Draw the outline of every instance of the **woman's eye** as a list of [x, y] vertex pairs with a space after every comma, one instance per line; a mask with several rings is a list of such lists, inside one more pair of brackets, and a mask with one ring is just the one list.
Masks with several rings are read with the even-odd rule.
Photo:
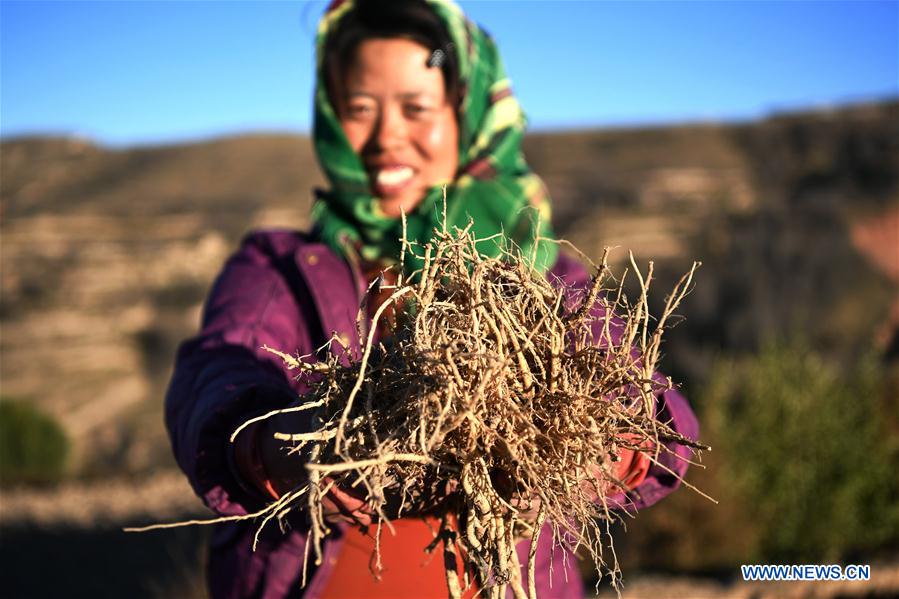
[[347, 112], [350, 117], [357, 118], [366, 117], [372, 112], [371, 107], [364, 105], [351, 105], [347, 107]]
[[408, 114], [416, 117], [424, 115], [430, 111], [430, 108], [426, 106], [418, 104], [410, 104], [406, 105], [405, 109]]

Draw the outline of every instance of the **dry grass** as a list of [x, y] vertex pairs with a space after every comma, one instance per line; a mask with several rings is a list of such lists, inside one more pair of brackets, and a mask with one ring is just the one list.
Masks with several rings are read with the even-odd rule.
[[[677, 284], [660, 319], [651, 324], [646, 297], [652, 274], [643, 275], [633, 266], [643, 292], [636, 303], [629, 303], [609, 273], [604, 257], [588, 290], [579, 293], [555, 288], [512, 249], [499, 259], [484, 258], [477, 250], [478, 243], [467, 230], [437, 231], [432, 241], [422, 248], [406, 243], [406, 252], [417, 252], [425, 265], [411, 278], [400, 278], [389, 299], [378, 308], [362, 348], [345, 347], [346, 355], [311, 363], [273, 349], [292, 368], [316, 381], [301, 403], [285, 411], [313, 411], [312, 432], [284, 431], [275, 436], [304, 456], [309, 480], [265, 510], [263, 523], [306, 507], [315, 559], [320, 561], [322, 543], [330, 531], [321, 502], [333, 485], [363, 488], [377, 523], [376, 536], [396, 517], [428, 513], [443, 520], [430, 551], [441, 545], [448, 564], [460, 550], [468, 565], [463, 579], [451, 568], [446, 577], [450, 596], [459, 597], [465, 584], [475, 583], [493, 597], [503, 597], [509, 585], [517, 597], [535, 596], [533, 550], [524, 581], [514, 545], [521, 537], [533, 537], [532, 548], [547, 521], [557, 541], [574, 550], [584, 548], [601, 572], [610, 572], [617, 581], [617, 565], [606, 528], [615, 516], [606, 498], [621, 486], [613, 468], [621, 449], [652, 448], [654, 462], [669, 440], [700, 448], [654, 418], [654, 395], [672, 384], [653, 375], [666, 322], [688, 290], [696, 266]], [[388, 343], [373, 343], [378, 325], [386, 325]]]
[[[529, 266], [534, 260], [511, 247], [498, 258], [484, 258], [478, 244], [498, 242], [502, 237], [477, 240], [466, 230], [436, 230], [432, 241], [421, 247], [405, 241], [403, 257], [415, 252], [424, 266], [407, 278], [400, 274], [395, 286], [370, 291], [392, 291], [366, 327], [365, 300], [359, 314], [361, 347], [344, 347], [344, 352], [320, 362], [267, 347], [310, 384], [311, 391], [293, 406], [249, 420], [232, 433], [232, 442], [244, 427], [277, 414], [302, 411], [310, 415], [311, 430], [275, 432], [288, 451], [302, 455], [307, 481], [256, 514], [133, 529], [260, 518], [259, 531], [275, 519], [285, 528], [287, 515], [307, 519], [311, 536], [305, 561], [322, 559], [322, 543], [330, 532], [322, 500], [334, 486], [362, 489], [375, 519], [377, 540], [393, 518], [435, 515], [442, 521], [428, 552], [442, 547], [446, 564], [455, 564], [459, 552], [467, 566], [461, 574], [448, 566], [446, 578], [449, 597], [460, 597], [467, 585], [477, 585], [489, 597], [503, 597], [509, 587], [517, 598], [536, 597], [535, 564], [537, 541], [547, 523], [556, 543], [591, 556], [599, 574], [609, 574], [615, 587], [620, 577], [608, 526], [618, 516], [608, 498], [623, 487], [614, 468], [622, 449], [647, 452], [655, 465], [671, 440], [699, 450], [705, 448], [655, 419], [655, 396], [673, 384], [655, 372], [664, 329], [690, 287], [697, 264], [674, 287], [659, 318], [651, 318], [647, 308], [653, 263], [643, 275], [633, 260], [618, 282], [611, 275], [604, 254], [588, 289], [558, 288]], [[621, 290], [629, 273], [639, 279], [640, 297], [631, 303]], [[516, 542], [531, 537], [531, 549], [526, 569], [518, 561]], [[372, 574], [377, 575], [381, 560], [376, 550]], [[384, 331], [383, 342], [374, 343], [378, 330]]]

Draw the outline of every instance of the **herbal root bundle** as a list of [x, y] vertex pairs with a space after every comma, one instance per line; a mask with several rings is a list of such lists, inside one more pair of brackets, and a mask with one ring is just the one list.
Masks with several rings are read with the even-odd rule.
[[[312, 430], [279, 432], [276, 436], [301, 457], [308, 481], [262, 512], [266, 520], [305, 513], [311, 533], [309, 545], [318, 560], [329, 529], [321, 502], [332, 485], [363, 491], [378, 523], [375, 534], [390, 534], [390, 519], [429, 513], [443, 522], [429, 550], [441, 550], [451, 565], [460, 552], [468, 566], [463, 577], [447, 566], [448, 595], [459, 598], [467, 584], [475, 584], [491, 597], [503, 597], [510, 587], [517, 598], [535, 597], [535, 548], [546, 523], [557, 541], [589, 554], [599, 571], [618, 573], [607, 530], [614, 513], [608, 499], [622, 487], [614, 468], [622, 448], [650, 452], [655, 464], [670, 440], [701, 449], [654, 417], [655, 395], [672, 384], [655, 373], [663, 330], [688, 290], [697, 264], [677, 284], [658, 319], [649, 318], [647, 296], [653, 267], [643, 276], [633, 262], [625, 274], [637, 278], [641, 296], [630, 303], [609, 272], [605, 255], [588, 289], [576, 290], [552, 283], [511, 250], [498, 258], [486, 258], [477, 251], [478, 242], [467, 230], [436, 231], [432, 241], [420, 248], [405, 243], [405, 252], [417, 252], [425, 265], [410, 278], [400, 277], [388, 300], [377, 309], [369, 331], [360, 331], [361, 346], [318, 362], [271, 349], [311, 381], [311, 392], [288, 411], [308, 411]], [[514, 548], [522, 537], [533, 538], [528, 563], [523, 568]], [[386, 332], [381, 343], [374, 340], [379, 327]]]

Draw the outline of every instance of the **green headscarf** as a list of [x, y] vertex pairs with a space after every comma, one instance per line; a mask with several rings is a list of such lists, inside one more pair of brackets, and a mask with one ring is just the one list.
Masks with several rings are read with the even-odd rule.
[[[558, 253], [557, 244], [538, 238], [554, 239], [550, 224], [550, 205], [548, 193], [541, 179], [526, 164], [520, 148], [527, 120], [512, 91], [494, 41], [486, 32], [466, 18], [459, 7], [449, 0], [427, 0], [429, 5], [442, 21], [451, 37], [457, 57], [461, 89], [465, 90], [459, 113], [459, 169], [446, 190], [446, 226], [465, 228], [471, 219], [476, 238], [481, 239], [503, 232], [503, 239], [480, 243], [477, 249], [487, 256], [496, 256], [512, 241], [527, 259], [536, 256], [532, 265], [543, 273], [553, 266]], [[313, 216], [320, 238], [338, 253], [345, 253], [348, 242], [356, 246], [363, 260], [397, 262], [401, 251], [402, 221], [383, 214], [370, 190], [368, 177], [360, 157], [350, 146], [328, 97], [324, 64], [325, 40], [355, 3], [351, 0], [346, 0], [325, 14], [320, 23], [316, 40], [317, 58], [317, 82], [315, 95], [314, 144], [319, 161], [331, 185], [331, 190], [318, 190]], [[411, 242], [426, 243], [443, 223], [443, 186], [433, 186], [419, 205], [407, 217], [407, 237]], [[421, 266], [418, 261], [407, 255], [406, 266], [410, 271]]]

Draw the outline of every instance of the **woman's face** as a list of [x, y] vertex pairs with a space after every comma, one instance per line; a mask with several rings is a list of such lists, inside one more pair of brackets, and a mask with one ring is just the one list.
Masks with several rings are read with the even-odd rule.
[[409, 213], [421, 202], [429, 187], [452, 180], [458, 165], [458, 127], [454, 109], [446, 97], [443, 74], [440, 68], [426, 66], [431, 52], [415, 41], [399, 38], [365, 40], [360, 43], [354, 60], [346, 73], [337, 108], [340, 121], [352, 147], [360, 156], [367, 171], [373, 195], [379, 199], [382, 212], [395, 218], [403, 211]]

